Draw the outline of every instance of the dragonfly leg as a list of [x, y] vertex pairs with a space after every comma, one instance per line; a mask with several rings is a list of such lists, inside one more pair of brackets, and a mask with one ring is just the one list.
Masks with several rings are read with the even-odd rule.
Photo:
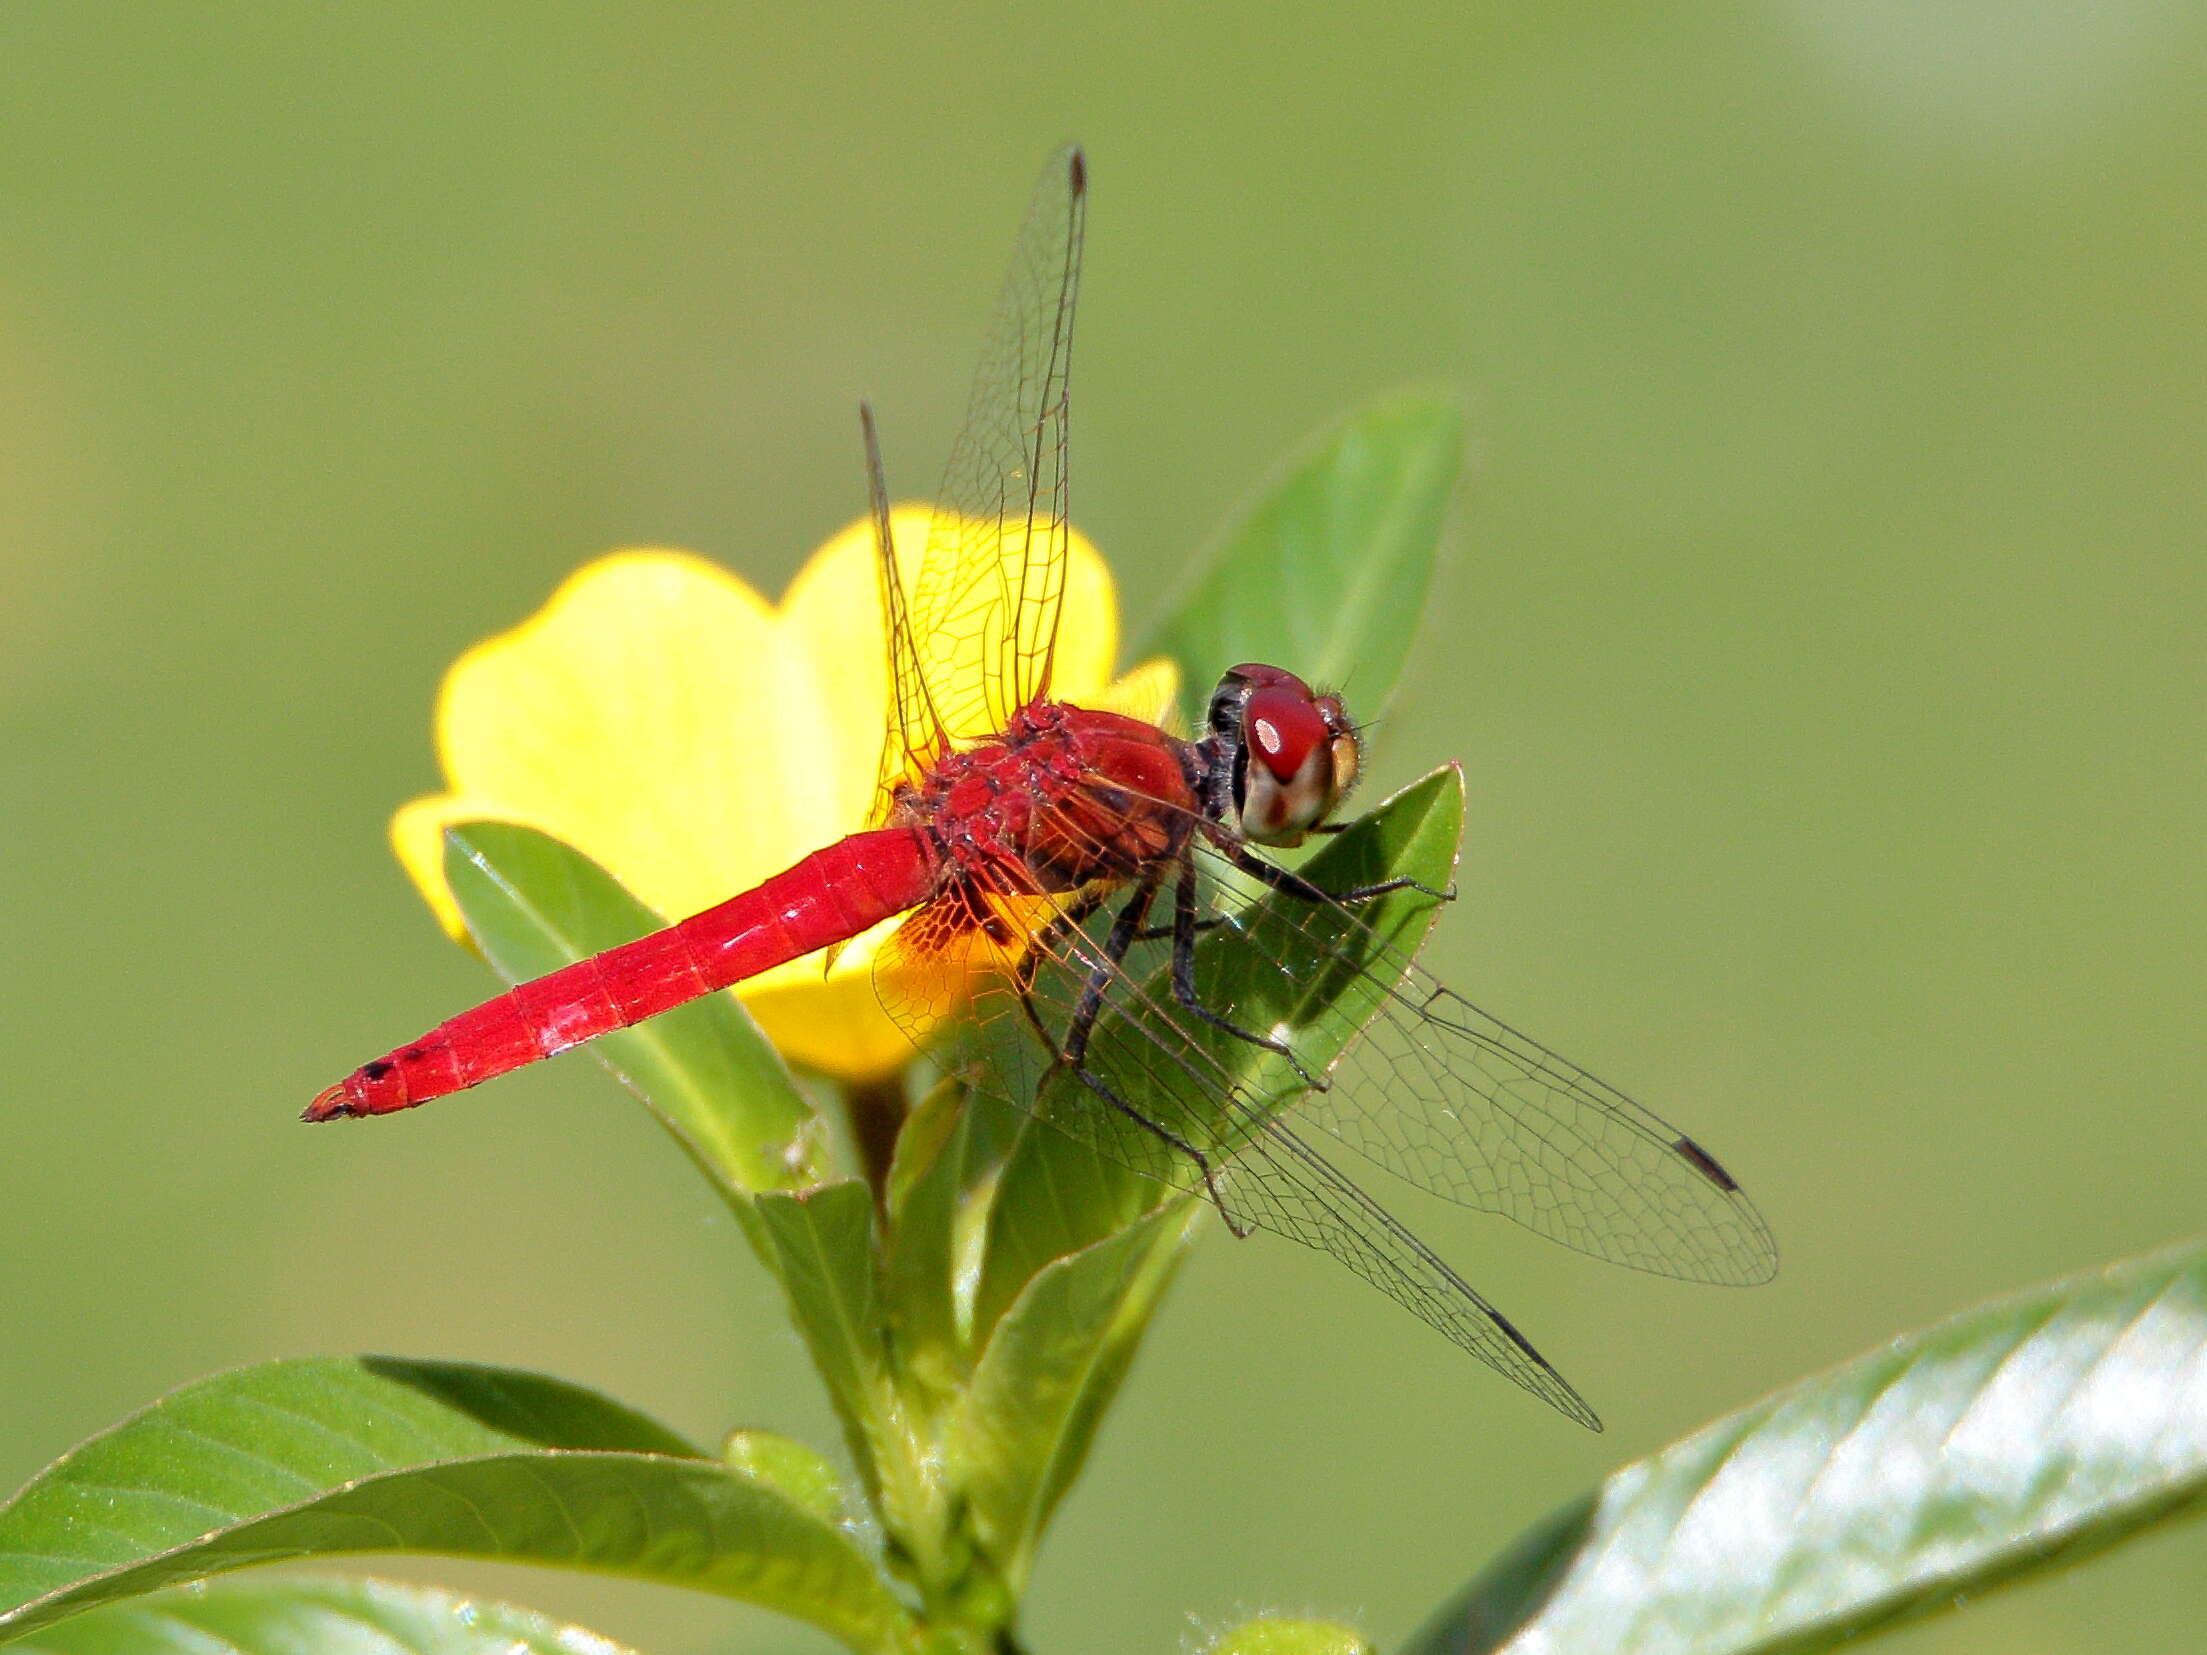
[[1145, 874], [1120, 911], [1104, 941], [1101, 952], [1089, 968], [1082, 991], [1068, 1024], [1062, 1048], [1052, 1043], [1062, 1061], [1078, 1069], [1084, 1061], [1088, 1041], [1102, 1009], [1104, 992], [1122, 963], [1153, 903], [1161, 875], [1161, 869]]
[[[1079, 927], [1101, 906], [1103, 897], [1086, 897], [1061, 910], [1034, 937], [1014, 972], [1014, 987], [1024, 998], [1050, 948]], [[1045, 1036], [1046, 1043], [1054, 1047], [1056, 1042]]]
[[[1176, 928], [1172, 924], [1144, 928], [1137, 932], [1135, 940], [1144, 942], [1162, 940], [1176, 936]], [[1195, 932], [1202, 933], [1216, 929], [1228, 922], [1223, 916], [1213, 916], [1196, 920], [1194, 926]]]
[[1337, 891], [1327, 891], [1292, 870], [1278, 866], [1248, 851], [1244, 846], [1229, 842], [1220, 847], [1234, 866], [1274, 890], [1311, 902], [1361, 903], [1400, 890], [1414, 890], [1440, 901], [1455, 901], [1457, 893], [1453, 883], [1445, 889], [1437, 889], [1405, 875]]
[[1057, 1037], [1051, 1033], [1035, 1005], [1031, 991], [1042, 961], [1049, 957], [1049, 950], [1059, 941], [1076, 930], [1101, 904], [1101, 897], [1085, 899], [1061, 911], [1036, 934], [1011, 975], [1012, 988], [1028, 1021], [1045, 1048], [1052, 1053], [1053, 1063], [1063, 1063]]
[[1052, 1067], [1062, 1065], [1063, 1059], [1056, 1042], [1036, 1007], [1031, 992], [1032, 970], [1023, 970], [1023, 979], [1014, 984], [1016, 997], [1031, 1027], [1043, 1045], [1052, 1055]]
[[1074, 1074], [1095, 1094], [1137, 1126], [1155, 1136], [1173, 1150], [1189, 1159], [1198, 1170], [1207, 1196], [1237, 1239], [1247, 1239], [1254, 1227], [1238, 1217], [1227, 1203], [1215, 1177], [1210, 1158], [1191, 1143], [1120, 1098], [1106, 1083], [1083, 1064], [1075, 1063], [1072, 1067]]
[[1198, 992], [1195, 977], [1195, 943], [1204, 923], [1197, 919], [1195, 870], [1192, 858], [1183, 856], [1175, 886], [1171, 983], [1175, 999], [1198, 1018], [1234, 1038], [1282, 1057], [1308, 1088], [1324, 1091], [1331, 1084], [1326, 1077], [1310, 1073], [1288, 1041], [1246, 1030], [1204, 1004]]
[[[1103, 1007], [1105, 991], [1138, 934], [1154, 900], [1162, 869], [1147, 873], [1122, 908], [1091, 967], [1060, 1047], [1052, 1042], [1056, 1062], [1069, 1070], [1090, 1090], [1125, 1117], [1195, 1165], [1207, 1195], [1237, 1237], [1246, 1237], [1250, 1227], [1236, 1217], [1224, 1199], [1209, 1156], [1195, 1145], [1123, 1099], [1085, 1063], [1088, 1044]], [[1043, 1025], [1024, 990], [1020, 997], [1037, 1029]]]

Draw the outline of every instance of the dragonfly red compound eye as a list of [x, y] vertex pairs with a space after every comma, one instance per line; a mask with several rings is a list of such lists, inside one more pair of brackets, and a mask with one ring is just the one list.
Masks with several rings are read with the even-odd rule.
[[1225, 676], [1226, 680], [1253, 690], [1282, 689], [1294, 692], [1306, 700], [1314, 698], [1310, 686], [1297, 675], [1282, 668], [1262, 663], [1242, 663], [1229, 669]]
[[1331, 728], [1309, 691], [1297, 680], [1293, 688], [1276, 684], [1252, 690], [1244, 704], [1241, 745], [1245, 756], [1240, 781], [1240, 816], [1243, 832], [1259, 843], [1292, 847], [1323, 820], [1338, 797]]
[[1251, 694], [1244, 710], [1246, 737], [1251, 751], [1282, 784], [1292, 781], [1308, 762], [1311, 753], [1330, 736], [1324, 719], [1309, 696], [1284, 687], [1260, 688]]

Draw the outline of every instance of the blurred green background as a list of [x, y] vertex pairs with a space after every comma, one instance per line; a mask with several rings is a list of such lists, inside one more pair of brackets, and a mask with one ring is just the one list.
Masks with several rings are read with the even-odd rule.
[[[1546, 1414], [1320, 1257], [1206, 1235], [1045, 1557], [1028, 1624], [1037, 1651], [1171, 1650], [1254, 1611], [1318, 1611], [1398, 1637], [1530, 1519], [1707, 1416], [1975, 1299], [2199, 1228], [2207, 920], [2207, 15], [2176, 0], [1777, 0], [1729, 8], [1564, 6], [879, 8], [10, 6], [0, 13], [0, 1089], [0, 1484], [178, 1382], [277, 1353], [387, 1349], [540, 1366], [601, 1385], [706, 1437], [736, 1422], [834, 1434], [762, 1274], [673, 1147], [582, 1058], [380, 1128], [308, 1132], [292, 1116], [314, 1088], [486, 990], [484, 969], [442, 941], [383, 846], [388, 809], [434, 782], [428, 713], [443, 666], [603, 548], [649, 542], [701, 548], [772, 590], [863, 502], [853, 404], [877, 398], [899, 492], [922, 493], [941, 461], [1027, 185], [1052, 144], [1083, 138], [1095, 178], [1077, 393], [1076, 517], [1116, 561], [1138, 626], [1192, 549], [1310, 427], [1405, 379], [1461, 386], [1476, 449], [1445, 572], [1377, 758], [1384, 785], [1460, 756], [1474, 789], [1463, 889], [1434, 957], [1470, 994], [1651, 1099], [1724, 1154], [1778, 1227], [1785, 1271], [1752, 1294], [1691, 1288], [1608, 1270], [1471, 1215], [1408, 1209], [1606, 1413], [1602, 1439]], [[2182, 1532], [1892, 1640], [1905, 1651], [2155, 1650], [2193, 1642], [2207, 1603], [2199, 1534]], [[537, 1602], [663, 1652], [816, 1649], [812, 1635], [736, 1605], [584, 1579], [429, 1563], [408, 1571]]]

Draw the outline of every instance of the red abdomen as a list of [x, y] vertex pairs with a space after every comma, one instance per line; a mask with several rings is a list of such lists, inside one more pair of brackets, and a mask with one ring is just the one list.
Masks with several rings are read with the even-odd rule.
[[891, 828], [852, 835], [809, 856], [753, 889], [660, 931], [553, 972], [450, 1019], [416, 1041], [390, 1052], [319, 1095], [304, 1113], [309, 1121], [396, 1111], [456, 1092], [852, 937], [928, 898], [936, 883], [938, 860], [927, 837], [911, 828]]

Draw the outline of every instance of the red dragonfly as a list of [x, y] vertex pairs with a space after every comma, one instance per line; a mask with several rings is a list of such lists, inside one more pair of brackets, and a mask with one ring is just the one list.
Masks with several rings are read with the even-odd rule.
[[[871, 414], [863, 415], [895, 693], [875, 825], [676, 925], [516, 987], [363, 1066], [308, 1106], [308, 1121], [394, 1112], [467, 1088], [908, 915], [875, 966], [886, 1008], [918, 1043], [959, 1024], [967, 1074], [1121, 1164], [1214, 1203], [1237, 1235], [1262, 1227], [1329, 1252], [1501, 1373], [1591, 1428], [1596, 1415], [1509, 1321], [1295, 1129], [1307, 1125], [1416, 1186], [1624, 1265], [1700, 1281], [1747, 1284], [1772, 1276], [1777, 1257], [1765, 1220], [1711, 1153], [1615, 1089], [1474, 1007], [1426, 975], [1410, 956], [1444, 893], [1397, 876], [1327, 891], [1262, 853], [1328, 832], [1359, 771], [1361, 740], [1340, 699], [1273, 665], [1238, 664], [1220, 679], [1199, 738], [1049, 698], [1068, 551], [1066, 383], [1085, 217], [1086, 163], [1070, 149], [1047, 170], [1025, 224], [915, 582], [900, 580]], [[980, 656], [985, 670], [940, 683], [923, 670], [922, 639]], [[1305, 1060], [1315, 1025], [1336, 1061]]]

